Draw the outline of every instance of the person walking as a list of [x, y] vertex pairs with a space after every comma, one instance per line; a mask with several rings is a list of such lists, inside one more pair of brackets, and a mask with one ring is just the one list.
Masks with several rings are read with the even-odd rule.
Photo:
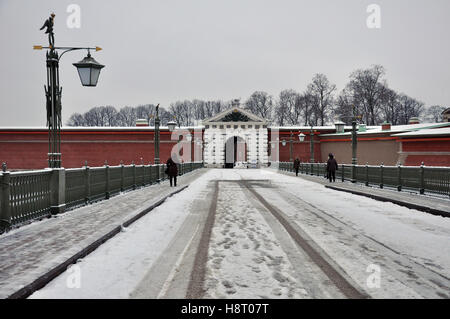
[[296, 174], [297, 177], [298, 175], [300, 164], [300, 160], [297, 158], [296, 158], [293, 163], [293, 164]]
[[329, 158], [327, 162], [327, 169], [328, 177], [330, 182], [335, 182], [335, 174], [337, 169], [338, 171], [338, 165], [336, 159], [335, 159], [333, 154], [329, 153]]
[[167, 160], [166, 166], [167, 166], [166, 170], [166, 174], [169, 176], [170, 184], [171, 188], [173, 184], [173, 186], [176, 187], [177, 180], [178, 170], [177, 164], [173, 161], [171, 157]]

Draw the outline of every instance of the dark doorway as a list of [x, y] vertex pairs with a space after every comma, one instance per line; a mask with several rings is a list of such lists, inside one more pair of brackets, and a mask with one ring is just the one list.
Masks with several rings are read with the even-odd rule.
[[247, 157], [247, 146], [244, 140], [240, 137], [235, 136], [230, 138], [226, 141], [225, 148], [225, 168], [232, 168], [236, 166], [236, 162], [245, 162]]

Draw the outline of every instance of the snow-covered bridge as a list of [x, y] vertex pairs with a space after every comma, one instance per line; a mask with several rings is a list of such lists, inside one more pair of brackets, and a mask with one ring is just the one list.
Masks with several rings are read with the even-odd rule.
[[[121, 231], [46, 285], [32, 294], [31, 298], [396, 298], [448, 298], [450, 294], [450, 219], [392, 204], [323, 187], [324, 179], [296, 177], [269, 169], [201, 169], [182, 176], [179, 187], [190, 186], [168, 198], [161, 204], [127, 227], [121, 227]], [[172, 194], [173, 189], [164, 183], [126, 194], [15, 230], [0, 237], [1, 270], [0, 291], [2, 297], [7, 297], [24, 287], [36, 288], [39, 276], [53, 269], [125, 221], [135, 218], [144, 209]], [[87, 221], [73, 228], [74, 217]], [[450, 201], [440, 198], [442, 204]], [[404, 195], [412, 198], [420, 195]]]

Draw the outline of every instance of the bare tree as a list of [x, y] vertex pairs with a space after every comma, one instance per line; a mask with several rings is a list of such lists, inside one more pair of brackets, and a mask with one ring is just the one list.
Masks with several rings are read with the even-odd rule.
[[307, 90], [311, 97], [314, 104], [314, 108], [315, 118], [320, 121], [322, 127], [327, 119], [328, 112], [330, 111], [333, 104], [334, 97], [333, 94], [336, 89], [335, 85], [330, 83], [326, 75], [322, 74], [316, 74], [313, 78], [312, 83], [309, 84]]
[[98, 127], [103, 126], [103, 115], [100, 107], [96, 107], [92, 108], [83, 115], [84, 118], [87, 126], [96, 126]]
[[299, 94], [295, 91], [291, 89], [287, 90], [284, 90], [280, 92], [275, 111], [275, 120], [280, 126], [284, 126], [285, 124], [289, 124], [294, 125], [299, 123], [300, 119], [301, 111], [299, 103], [299, 98], [298, 100]]
[[384, 91], [382, 95], [382, 99], [383, 101], [381, 105], [380, 110], [381, 115], [380, 120], [390, 123], [393, 125], [398, 125], [399, 121], [400, 111], [399, 96], [394, 90], [384, 87]]
[[350, 92], [352, 93], [355, 106], [362, 114], [365, 120], [366, 124], [375, 125], [379, 120], [379, 116], [380, 106], [383, 100], [383, 95], [386, 85], [382, 78], [385, 73], [385, 69], [379, 65], [375, 65], [368, 69], [362, 69], [354, 71], [350, 76], [350, 82], [347, 87]]
[[71, 115], [67, 123], [68, 126], [86, 126], [86, 122], [84, 118], [84, 116], [79, 113], [75, 113]]
[[443, 120], [442, 113], [446, 108], [446, 107], [438, 105], [434, 105], [429, 107], [423, 112], [423, 115], [422, 120], [426, 122], [433, 123], [442, 122]]
[[350, 125], [352, 121], [352, 118], [354, 110], [353, 108], [354, 106], [353, 98], [352, 93], [348, 91], [349, 90], [344, 88], [339, 95], [336, 100], [335, 106], [333, 109], [333, 113], [332, 111], [334, 117], [344, 122], [345, 124]]
[[117, 118], [119, 126], [129, 127], [137, 125], [136, 124], [137, 116], [135, 108], [129, 106], [125, 106], [120, 109], [117, 115]]
[[114, 106], [110, 106], [100, 107], [100, 112], [102, 119], [102, 126], [117, 126], [118, 124], [117, 115], [118, 113]]
[[256, 91], [246, 100], [244, 108], [254, 114], [270, 121], [272, 117], [273, 104], [273, 100], [271, 96], [267, 93], [262, 91]]
[[399, 124], [408, 124], [410, 119], [413, 117], [419, 117], [423, 109], [424, 105], [425, 104], [404, 94], [399, 95]]

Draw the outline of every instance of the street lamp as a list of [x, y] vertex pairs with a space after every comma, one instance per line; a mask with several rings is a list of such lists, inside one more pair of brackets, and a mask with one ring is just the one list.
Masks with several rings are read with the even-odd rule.
[[74, 66], [77, 67], [78, 73], [83, 86], [91, 86], [96, 87], [100, 73], [100, 70], [105, 66], [98, 63], [95, 59], [91, 57], [89, 48], [88, 50], [88, 55], [84, 59], [77, 63], [73, 63]]
[[[45, 47], [38, 45], [32, 47], [36, 50], [49, 49], [46, 53], [47, 79], [47, 86], [45, 86], [47, 119], [47, 124], [49, 131], [49, 141], [48, 162], [50, 168], [61, 168], [61, 124], [62, 120], [61, 113], [62, 106], [61, 102], [62, 90], [59, 85], [59, 61], [66, 52], [80, 50], [88, 50], [88, 56], [81, 61], [74, 64], [77, 68], [83, 86], [96, 86], [100, 72], [104, 65], [101, 65], [90, 56], [90, 50], [100, 51], [101, 47], [56, 47], [54, 38], [53, 27], [55, 14], [51, 14], [50, 18], [45, 21], [45, 23], [41, 29], [46, 28], [46, 34], [48, 34], [49, 46]], [[63, 50], [62, 54], [58, 54], [58, 50]]]
[[175, 128], [176, 124], [174, 121], [169, 121], [167, 124], [170, 132], [173, 132]]
[[301, 133], [298, 135], [298, 137], [300, 142], [304, 142], [305, 138], [305, 134]]

